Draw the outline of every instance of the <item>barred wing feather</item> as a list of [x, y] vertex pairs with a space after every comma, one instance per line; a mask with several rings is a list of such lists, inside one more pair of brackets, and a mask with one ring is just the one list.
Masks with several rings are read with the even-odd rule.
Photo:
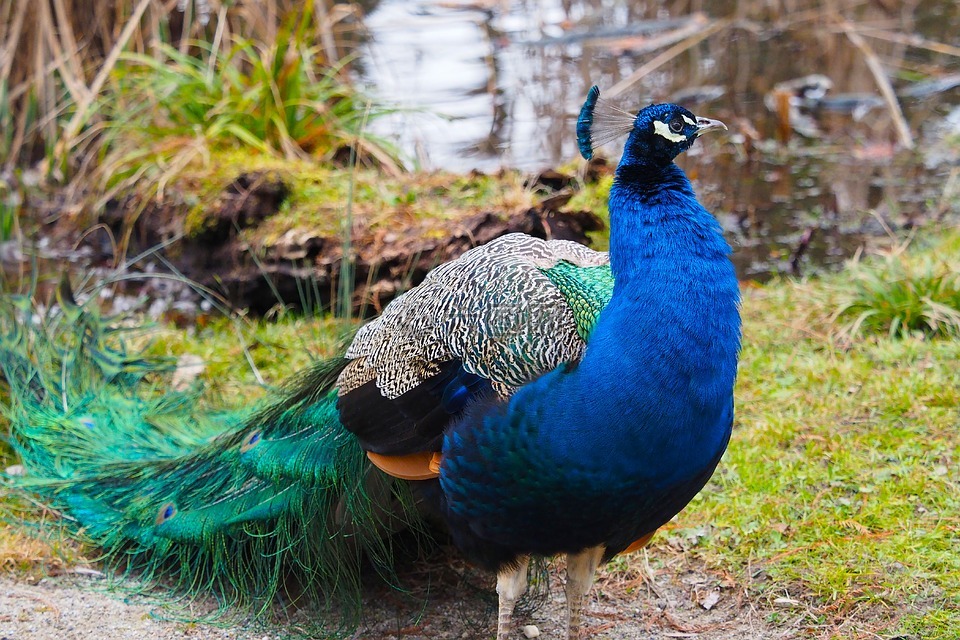
[[[463, 408], [466, 399], [488, 391], [506, 398], [516, 387], [563, 364], [579, 360], [584, 350], [586, 334], [613, 291], [607, 255], [569, 241], [543, 240], [520, 234], [509, 234], [468, 252], [458, 259], [434, 269], [419, 286], [389, 304], [381, 316], [360, 329], [346, 353], [349, 363], [338, 379], [340, 416], [343, 424], [357, 435], [368, 450], [394, 455], [437, 449], [444, 426]], [[593, 304], [580, 304], [586, 298]]]

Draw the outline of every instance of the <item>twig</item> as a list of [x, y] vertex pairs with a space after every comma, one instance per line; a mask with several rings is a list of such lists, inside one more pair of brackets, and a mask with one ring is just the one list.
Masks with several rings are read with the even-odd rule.
[[[79, 53], [81, 49], [76, 40], [74, 30], [70, 25], [70, 16], [63, 0], [52, 0], [52, 5], [58, 22], [60, 26], [58, 30], [58, 37], [63, 43], [63, 48], [71, 52]], [[72, 68], [72, 74], [74, 78], [79, 78], [81, 85], [84, 76], [79, 56], [75, 55], [71, 55], [66, 62]], [[84, 85], [83, 89], [87, 89]]]
[[794, 276], [801, 276], [801, 261], [808, 249], [816, 231], [816, 226], [809, 226], [802, 235], [790, 259], [791, 271]]
[[[187, 55], [191, 39], [190, 36], [193, 32], [194, 10], [194, 2], [187, 2], [183, 5], [183, 13], [181, 31], [178, 46], [179, 53]], [[221, 6], [221, 10], [225, 7]], [[219, 32], [219, 23], [218, 30]]]
[[17, 591], [11, 591], [8, 595], [14, 598], [20, 598], [27, 599], [39, 602], [46, 606], [53, 614], [58, 619], [61, 615], [61, 610], [49, 599], [41, 595], [27, 592]]
[[70, 567], [51, 571], [50, 575], [54, 576], [69, 575], [78, 575], [91, 577], [102, 578], [106, 576], [105, 573], [91, 568], [83, 567]]
[[[58, 14], [62, 11], [64, 15], [57, 15], [60, 22], [60, 30], [56, 28], [48, 3], [41, 3], [40, 19], [43, 35], [49, 49], [53, 56], [65, 85], [76, 103], [88, 99], [86, 86], [83, 82], [82, 74], [66, 67], [76, 67], [76, 61], [79, 50], [72, 38], [72, 33], [65, 21], [65, 11], [62, 7], [62, 2], [56, 1], [54, 6], [59, 7]], [[61, 46], [59, 37], [68, 41], [66, 47]]]
[[663, 599], [663, 595], [659, 590], [655, 582], [655, 573], [649, 562], [649, 556], [646, 546], [642, 550], [642, 560], [640, 572], [642, 580], [645, 584], [650, 592], [651, 592], [659, 599]]
[[691, 48], [708, 37], [728, 27], [731, 23], [731, 19], [724, 19], [715, 22], [697, 33], [668, 49], [635, 71], [631, 75], [617, 83], [605, 92], [605, 98], [613, 98], [628, 89], [658, 68]]
[[219, 51], [222, 44], [227, 23], [227, 9], [226, 5], [222, 5], [219, 9], [216, 28], [213, 43], [210, 49], [210, 57], [208, 61], [207, 72], [207, 80], [212, 83], [215, 75], [215, 71], [216, 63], [219, 57]]
[[958, 189], [958, 178], [960, 178], [960, 167], [953, 167], [946, 181], [933, 219], [938, 223], [942, 221], [946, 214], [950, 209], [957, 193]]
[[879, 58], [861, 36], [847, 20], [839, 18], [839, 25], [841, 29], [854, 46], [863, 54], [866, 63], [873, 76], [884, 99], [887, 104], [901, 143], [906, 149], [912, 149], [916, 146], [890, 82]]
[[[0, 84], [4, 85], [8, 82], [12, 69], [15, 49], [18, 47], [26, 11], [27, 0], [21, 0], [17, 6], [13, 22], [3, 44], [0, 49]], [[7, 149], [9, 156], [4, 166], [8, 169], [13, 169], [22, 146], [26, 128], [27, 109], [21, 109], [21, 114], [17, 116], [17, 122], [14, 136]], [[11, 92], [6, 96], [10, 104], [14, 103], [15, 97]]]
[[709, 20], [706, 15], [698, 12], [683, 22], [680, 27], [663, 32], [657, 35], [633, 35], [614, 38], [607, 37], [593, 38], [586, 38], [583, 42], [587, 44], [602, 43], [607, 49], [631, 49], [637, 55], [661, 49], [699, 33], [703, 28], [709, 24]]
[[332, 63], [338, 59], [335, 40], [332, 30], [332, 21], [330, 18], [326, 0], [315, 0], [315, 9], [320, 18], [317, 22], [317, 30], [328, 62]]
[[960, 57], [960, 47], [953, 46], [943, 43], [925, 38], [916, 34], [907, 34], [896, 32], [892, 32], [866, 26], [862, 26], [859, 28], [861, 35], [868, 37], [892, 42], [956, 57]]
[[9, 79], [14, 59], [14, 51], [18, 47], [24, 21], [28, 0], [22, 0], [17, 5], [17, 9], [8, 34], [6, 34], [4, 45], [0, 50], [4, 55], [2, 65], [0, 65], [0, 80], [5, 81]]

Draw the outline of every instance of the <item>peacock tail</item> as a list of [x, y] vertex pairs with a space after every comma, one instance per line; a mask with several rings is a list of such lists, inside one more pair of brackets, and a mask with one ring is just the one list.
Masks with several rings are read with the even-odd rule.
[[215, 595], [224, 607], [243, 603], [262, 609], [279, 598], [290, 604], [308, 602], [340, 607], [349, 621], [358, 611], [361, 568], [369, 563], [386, 579], [393, 582], [390, 532], [420, 527], [407, 486], [372, 469], [355, 439], [337, 418], [335, 380], [347, 362], [341, 358], [317, 363], [256, 409], [221, 411], [202, 409], [200, 389], [176, 391], [169, 386], [173, 362], [127, 351], [129, 328], [101, 318], [93, 305], [78, 305], [67, 287], [62, 288], [57, 312], [37, 316], [24, 298], [6, 299], [1, 320], [0, 364], [10, 387], [10, 401], [4, 409], [11, 425], [10, 440], [28, 472], [20, 484], [63, 513], [84, 537], [102, 549], [107, 566], [123, 574], [135, 574], [150, 583], [163, 583], [186, 595]]
[[719, 223], [698, 201], [689, 180], [673, 160], [705, 133], [725, 126], [673, 104], [650, 105], [634, 115], [611, 108], [592, 88], [577, 122], [583, 156], [609, 136], [629, 133], [610, 193], [610, 254], [599, 253], [573, 243], [508, 234], [433, 270], [422, 284], [390, 303], [381, 316], [359, 329], [340, 357], [313, 365], [257, 408], [237, 411], [205, 410], [198, 391], [169, 389], [170, 364], [126, 349], [123, 325], [101, 319], [92, 305], [78, 306], [67, 286], [61, 289], [59, 310], [39, 319], [15, 299], [1, 318], [0, 365], [10, 383], [11, 438], [28, 472], [22, 483], [67, 515], [116, 568], [166, 582], [190, 594], [215, 594], [225, 604], [247, 601], [262, 611], [280, 594], [289, 602], [356, 603], [365, 564], [392, 583], [396, 532], [424, 533], [427, 522], [439, 523], [468, 561], [497, 572], [498, 640], [507, 640], [530, 558], [567, 554], [567, 639], [582, 640], [582, 609], [599, 563], [646, 543], [706, 485], [727, 447], [734, 422], [734, 389], [740, 345], [739, 287]]

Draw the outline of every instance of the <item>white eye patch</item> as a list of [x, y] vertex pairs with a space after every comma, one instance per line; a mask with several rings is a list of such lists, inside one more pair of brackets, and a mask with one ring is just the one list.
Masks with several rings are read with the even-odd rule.
[[683, 114], [681, 114], [682, 119], [688, 124], [692, 126], [696, 126], [697, 124], [694, 120], [690, 118]]
[[687, 140], [687, 137], [681, 133], [673, 133], [667, 124], [658, 120], [654, 120], [654, 132], [672, 142], [683, 142]]

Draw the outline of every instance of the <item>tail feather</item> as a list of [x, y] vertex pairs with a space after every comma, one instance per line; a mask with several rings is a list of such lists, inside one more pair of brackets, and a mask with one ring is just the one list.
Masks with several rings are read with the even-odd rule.
[[[247, 443], [250, 448], [241, 454], [241, 463], [257, 476], [277, 482], [296, 481], [308, 486], [323, 485], [334, 481], [336, 472], [334, 451], [325, 433], [319, 430], [312, 429], [276, 439], [268, 439], [259, 431], [253, 432]], [[255, 438], [256, 442], [248, 442]]]
[[215, 594], [225, 606], [246, 603], [265, 607], [282, 591], [288, 601], [339, 605], [343, 614], [357, 613], [361, 568], [369, 560], [385, 579], [393, 581], [390, 534], [404, 528], [419, 528], [415, 506], [406, 486], [371, 468], [355, 438], [341, 426], [337, 416], [335, 382], [346, 361], [340, 358], [314, 365], [254, 411], [203, 411], [200, 391], [167, 391], [171, 362], [129, 351], [123, 341], [127, 330], [78, 304], [68, 287], [61, 287], [59, 310], [39, 316], [19, 302], [0, 311], [0, 366], [10, 386], [10, 399], [4, 409], [11, 422], [10, 440], [28, 472], [21, 484], [70, 517], [84, 536], [102, 548], [107, 564], [192, 594]]

